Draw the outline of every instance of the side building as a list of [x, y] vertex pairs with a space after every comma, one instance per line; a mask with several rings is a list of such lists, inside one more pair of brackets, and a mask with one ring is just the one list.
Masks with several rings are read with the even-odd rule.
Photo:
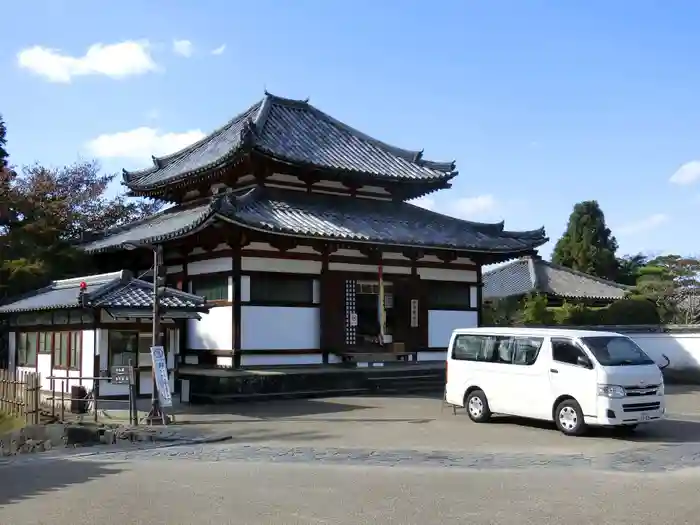
[[83, 249], [94, 255], [103, 272], [123, 266], [141, 274], [150, 267], [151, 246], [162, 245], [170, 285], [206, 298], [212, 309], [198, 321], [189, 321], [180, 345], [182, 364], [200, 367], [239, 367], [327, 364], [356, 360], [365, 355], [382, 354], [389, 360], [442, 360], [451, 330], [457, 327], [477, 326], [481, 316], [482, 266], [530, 254], [547, 241], [544, 230], [507, 231], [503, 223], [487, 224], [462, 220], [417, 207], [408, 201], [449, 187], [456, 174], [454, 162], [435, 162], [424, 159], [422, 152], [400, 149], [375, 139], [331, 117], [305, 101], [285, 99], [265, 93], [264, 98], [197, 143], [165, 157], [153, 157], [153, 166], [140, 171], [124, 172], [124, 182], [132, 195], [157, 199], [172, 206], [155, 216], [84, 239]]
[[[59, 280], [0, 306], [0, 320], [9, 333], [9, 370], [16, 372], [32, 372], [40, 374], [42, 391], [69, 395], [72, 387], [83, 387], [88, 392], [95, 390], [95, 395], [102, 398], [128, 397], [128, 385], [111, 383], [110, 370], [115, 366], [133, 366], [135, 370], [134, 380], [137, 394], [146, 396], [152, 393], [152, 361], [150, 352], [152, 333], [153, 284], [134, 277], [128, 270], [111, 273]], [[160, 341], [165, 350], [171, 393], [177, 390], [181, 335], [187, 320], [197, 321], [209, 308], [204, 299], [175, 289], [165, 288], [159, 302], [162, 315]]]

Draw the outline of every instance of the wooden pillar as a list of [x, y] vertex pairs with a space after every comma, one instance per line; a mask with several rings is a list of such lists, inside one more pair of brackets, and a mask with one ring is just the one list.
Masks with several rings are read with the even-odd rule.
[[234, 368], [239, 368], [241, 364], [241, 306], [242, 302], [241, 287], [242, 238], [238, 237], [233, 241], [232, 250], [232, 269], [233, 291], [234, 295], [233, 299], [232, 314], [232, 334], [233, 362]]
[[322, 361], [324, 365], [329, 363], [329, 359], [330, 349], [329, 345], [330, 341], [327, 332], [329, 329], [327, 316], [325, 315], [326, 309], [332, 307], [324, 301], [327, 296], [324, 290], [332, 285], [329, 279], [329, 262], [330, 254], [328, 250], [324, 249], [322, 253], [322, 264], [319, 282], [320, 292], [320, 314], [319, 319], [321, 324], [320, 329], [320, 341], [322, 353]]
[[477, 325], [478, 327], [482, 326], [483, 322], [483, 307], [482, 309], [483, 301], [482, 297], [483, 291], [483, 285], [482, 266], [481, 262], [478, 262], [476, 271], [477, 275], [477, 295], [476, 293], [477, 301], [477, 305], [470, 305], [477, 308]]
[[[182, 259], [182, 265], [183, 269], [178, 284], [179, 290], [190, 293], [188, 267], [188, 247], [183, 247], [184, 252]], [[180, 327], [178, 338], [179, 338], [179, 359], [182, 364], [184, 361], [184, 357], [187, 346], [187, 336], [189, 328], [189, 323], [185, 319]]]

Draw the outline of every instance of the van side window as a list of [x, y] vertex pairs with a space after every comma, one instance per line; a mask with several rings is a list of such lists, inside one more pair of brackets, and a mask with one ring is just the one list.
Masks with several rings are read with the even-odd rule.
[[572, 365], [578, 365], [578, 357], [583, 357], [587, 359], [586, 355], [581, 348], [575, 345], [573, 341], [566, 339], [558, 339], [554, 338], [551, 340], [552, 348], [552, 355], [554, 361]]
[[535, 363], [544, 338], [521, 336], [502, 336], [482, 335], [462, 334], [455, 337], [452, 353], [452, 359], [459, 360], [487, 362], [522, 365], [528, 366]]
[[529, 366], [534, 364], [537, 358], [544, 339], [536, 337], [515, 337], [510, 339], [514, 342], [514, 350], [513, 363], [516, 364]]

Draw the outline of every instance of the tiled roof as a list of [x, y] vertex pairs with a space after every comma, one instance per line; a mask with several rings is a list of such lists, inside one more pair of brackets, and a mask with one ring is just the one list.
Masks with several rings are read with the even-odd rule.
[[[111, 273], [54, 281], [48, 286], [31, 293], [10, 303], [0, 306], [0, 314], [7, 313], [76, 308], [80, 307], [79, 296], [81, 282], [85, 282], [88, 305], [101, 308], [130, 308], [143, 309], [152, 308], [153, 284], [133, 277], [130, 272], [120, 271]], [[209, 309], [204, 298], [167, 287], [159, 303], [163, 308], [186, 311], [199, 311]]]
[[[408, 203], [364, 199], [259, 187], [240, 194], [225, 194], [213, 199], [207, 221], [222, 220], [247, 228], [274, 233], [350, 242], [362, 242], [410, 247], [429, 247], [504, 254], [529, 252], [548, 241], [543, 229], [521, 232], [505, 231], [503, 223], [486, 224], [462, 220], [430, 211]], [[126, 226], [114, 234], [110, 234], [82, 246], [84, 250], [91, 252], [121, 249], [125, 243], [146, 243], [152, 240], [144, 238], [144, 232], [169, 238], [177, 237], [177, 232], [172, 229], [162, 230], [165, 220], [151, 227], [145, 220], [131, 230]], [[169, 214], [179, 217], [177, 224], [184, 236], [194, 228], [186, 225], [185, 217], [198, 221], [200, 215], [174, 209]]]
[[408, 203], [361, 199], [264, 188], [257, 188], [240, 197], [229, 199], [221, 208], [220, 215], [228, 220], [249, 228], [272, 232], [336, 240], [377, 243], [410, 247], [435, 247], [490, 252], [520, 252], [529, 251], [547, 241], [543, 229], [526, 232], [510, 232], [503, 229], [503, 223], [489, 224], [470, 222], [432, 212]]
[[565, 298], [614, 300], [623, 298], [628, 290], [626, 286], [596, 277], [545, 261], [535, 257], [524, 257], [484, 273], [483, 278], [484, 283], [483, 294], [484, 299], [495, 299], [512, 296], [518, 296], [533, 292], [546, 293]]
[[215, 212], [218, 201], [213, 200], [201, 205], [190, 207], [178, 207], [172, 208], [148, 218], [96, 234], [81, 245], [82, 249], [89, 253], [96, 253], [111, 249], [122, 248], [127, 244], [149, 244], [162, 242], [194, 233], [205, 227]]
[[285, 99], [265, 93], [264, 98], [211, 134], [194, 144], [166, 157], [153, 158], [153, 166], [140, 171], [124, 172], [124, 183], [135, 192], [153, 190], [233, 161], [245, 150], [256, 150], [282, 161], [393, 180], [420, 181], [448, 180], [456, 175], [454, 162], [441, 163], [424, 160], [421, 151], [411, 151], [391, 146], [369, 136], [333, 118], [305, 101]]

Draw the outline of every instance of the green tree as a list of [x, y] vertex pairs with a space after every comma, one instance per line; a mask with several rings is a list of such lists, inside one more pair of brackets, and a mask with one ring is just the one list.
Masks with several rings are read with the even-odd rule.
[[521, 324], [522, 305], [519, 297], [506, 297], [486, 302], [482, 305], [482, 326], [511, 326]]
[[635, 289], [635, 295], [649, 299], [655, 303], [662, 321], [666, 323], [693, 324], [700, 322], [700, 259], [672, 254], [655, 258], [640, 270]]
[[5, 123], [3, 119], [2, 115], [0, 115], [0, 170], [3, 170], [4, 168], [8, 168], [8, 160], [9, 156], [6, 147], [7, 140], [6, 135], [7, 132]]
[[0, 175], [0, 248], [0, 296], [11, 296], [45, 284], [50, 279], [80, 275], [90, 271], [90, 259], [74, 246], [84, 233], [99, 231], [148, 216], [157, 211], [161, 204], [146, 201], [128, 200], [123, 196], [109, 197], [105, 193], [116, 176], [101, 174], [96, 162], [80, 162], [69, 166], [58, 168], [49, 168], [39, 165], [26, 167], [18, 174], [9, 170]]
[[554, 263], [595, 276], [611, 280], [615, 280], [617, 276], [617, 262], [615, 255], [618, 245], [610, 230], [606, 225], [604, 214], [597, 201], [585, 201], [576, 204], [569, 218], [567, 229], [554, 248], [552, 259]]
[[627, 255], [617, 258], [617, 275], [616, 282], [631, 286], [635, 286], [639, 277], [648, 263], [649, 257], [641, 253], [634, 255]]
[[548, 301], [546, 295], [534, 294], [524, 298], [523, 304], [521, 321], [525, 325], [546, 326], [555, 324], [554, 314], [548, 308]]

